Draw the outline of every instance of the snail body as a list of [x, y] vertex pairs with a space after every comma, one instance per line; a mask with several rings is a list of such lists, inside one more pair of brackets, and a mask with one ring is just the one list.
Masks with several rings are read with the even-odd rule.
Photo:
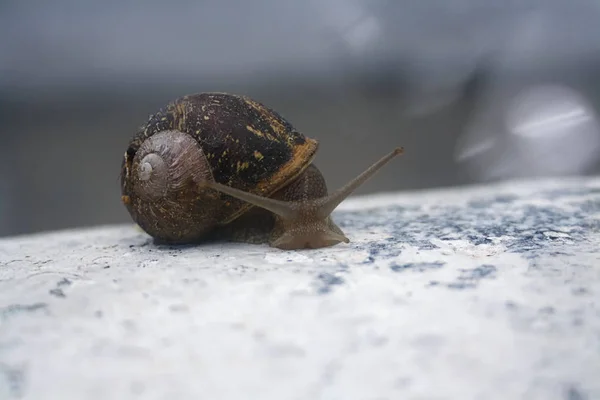
[[148, 234], [157, 240], [168, 243], [191, 243], [214, 239], [266, 244], [283, 249], [318, 248], [350, 241], [332, 220], [330, 214], [348, 195], [392, 158], [403, 151], [400, 147], [384, 157], [348, 184], [330, 195], [323, 176], [313, 163], [318, 147], [317, 141], [300, 133], [277, 112], [248, 97], [223, 93], [199, 93], [178, 98], [153, 115], [131, 138], [121, 164], [121, 198], [132, 219]]

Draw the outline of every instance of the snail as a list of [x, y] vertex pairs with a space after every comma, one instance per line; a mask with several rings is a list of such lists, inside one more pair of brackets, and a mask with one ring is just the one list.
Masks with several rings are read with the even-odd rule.
[[331, 214], [343, 200], [393, 158], [404, 152], [402, 147], [396, 148], [337, 191], [329, 194], [324, 177], [313, 163], [319, 142], [302, 134], [277, 112], [246, 96], [223, 93], [198, 93], [177, 98], [153, 115], [132, 137], [123, 158], [120, 173], [122, 201], [134, 222], [145, 232], [159, 242], [174, 244], [198, 243], [209, 240], [225, 240], [258, 244], [267, 243], [272, 247], [286, 250], [332, 246], [349, 240], [332, 219]]

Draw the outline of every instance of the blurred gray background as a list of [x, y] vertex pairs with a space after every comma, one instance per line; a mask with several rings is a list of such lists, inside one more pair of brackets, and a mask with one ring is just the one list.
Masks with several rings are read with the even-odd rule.
[[2, 0], [0, 8], [0, 236], [131, 221], [120, 202], [118, 179], [121, 158], [131, 134], [159, 107], [181, 95], [204, 91], [228, 91], [249, 95], [279, 111], [301, 131], [322, 142], [316, 162], [333, 188], [340, 186], [393, 147], [403, 145], [407, 152], [358, 190], [357, 194], [470, 184], [511, 178], [595, 174], [600, 170], [597, 114], [600, 97], [600, 2], [571, 0], [478, 0], [222, 0], [176, 1]]

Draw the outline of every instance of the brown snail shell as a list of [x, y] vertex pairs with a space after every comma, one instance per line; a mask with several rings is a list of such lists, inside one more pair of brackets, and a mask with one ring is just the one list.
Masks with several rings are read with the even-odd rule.
[[247, 97], [221, 93], [201, 93], [180, 98], [150, 117], [147, 123], [131, 139], [121, 165], [121, 182], [122, 200], [133, 219], [143, 230], [158, 240], [173, 243], [195, 242], [215, 238], [257, 243], [269, 242], [271, 246], [287, 249], [323, 247], [349, 241], [329, 216], [337, 205], [392, 158], [402, 152], [401, 148], [396, 149], [338, 191], [328, 194], [324, 178], [312, 162], [318, 147], [318, 142], [303, 135], [275, 111]]

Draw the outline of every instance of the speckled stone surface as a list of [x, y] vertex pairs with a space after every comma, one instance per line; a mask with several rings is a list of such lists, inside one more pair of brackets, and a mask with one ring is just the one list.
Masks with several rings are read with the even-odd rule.
[[489, 186], [354, 198], [342, 206], [334, 216], [353, 242], [326, 249], [288, 252], [257, 245], [221, 244], [181, 248], [157, 247], [144, 234], [129, 226], [113, 226], [0, 240], [0, 399], [166, 399], [481, 399], [576, 400], [600, 398], [600, 179], [514, 183]]

